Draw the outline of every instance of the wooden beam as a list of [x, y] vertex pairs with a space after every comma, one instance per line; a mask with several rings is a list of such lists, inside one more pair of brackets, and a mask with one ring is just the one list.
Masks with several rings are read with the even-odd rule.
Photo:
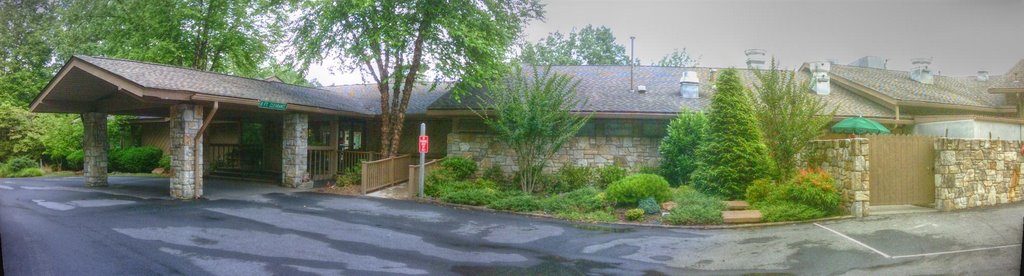
[[219, 102], [214, 102], [213, 106], [210, 113], [206, 115], [202, 124], [193, 139], [193, 162], [194, 192], [193, 196], [198, 199], [202, 190], [202, 186], [203, 169], [199, 164], [199, 158], [203, 158], [199, 154], [199, 147], [204, 146], [199, 143], [199, 139], [203, 138], [204, 133], [216, 114], [219, 108]]

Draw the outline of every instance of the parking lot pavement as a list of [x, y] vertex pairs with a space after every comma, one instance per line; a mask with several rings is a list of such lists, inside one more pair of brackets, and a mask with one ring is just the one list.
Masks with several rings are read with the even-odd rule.
[[206, 199], [197, 201], [174, 201], [167, 198], [167, 178], [111, 177], [111, 188], [83, 188], [80, 178], [60, 178], [0, 179], [0, 235], [3, 241], [4, 272], [8, 275], [134, 275], [138, 274], [243, 275], [302, 274], [328, 275], [373, 274], [563, 275], [594, 274], [638, 275], [643, 274], [727, 274], [772, 273], [818, 275], [842, 274], [861, 275], [944, 274], [1019, 275], [1024, 203], [958, 212], [873, 216], [868, 218], [756, 228], [704, 230], [581, 224], [509, 214], [465, 210], [413, 202], [316, 194], [266, 185], [207, 182]]

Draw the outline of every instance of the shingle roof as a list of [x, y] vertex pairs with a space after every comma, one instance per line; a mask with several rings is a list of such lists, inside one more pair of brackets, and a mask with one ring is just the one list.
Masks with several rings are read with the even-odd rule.
[[829, 73], [833, 76], [837, 76], [862, 85], [898, 100], [927, 102], [934, 103], [986, 107], [996, 107], [1006, 105], [1005, 98], [1001, 95], [994, 95], [986, 92], [990, 86], [1005, 81], [1003, 76], [993, 76], [987, 81], [979, 81], [974, 77], [934, 76], [934, 84], [924, 84], [911, 79], [909, 72], [903, 71], [880, 69], [833, 64]]
[[[577, 92], [588, 100], [586, 105], [577, 107], [576, 111], [639, 113], [677, 113], [684, 107], [693, 110], [703, 110], [708, 107], [714, 92], [710, 78], [712, 68], [695, 68], [701, 82], [700, 97], [696, 99], [689, 99], [681, 97], [679, 80], [685, 69], [676, 67], [639, 66], [634, 68], [634, 84], [646, 86], [647, 92], [642, 94], [629, 91], [629, 66], [552, 66], [552, 72], [569, 75], [580, 81]], [[850, 116], [893, 117], [892, 111], [838, 86], [833, 84], [830, 95], [821, 96], [830, 107], [837, 107], [837, 115]], [[449, 97], [443, 97], [429, 107], [434, 110], [477, 108], [477, 96], [468, 95], [460, 103]], [[752, 88], [757, 79], [751, 70], [739, 70], [743, 81], [748, 88]], [[484, 95], [485, 91], [477, 90], [471, 94]], [[807, 78], [800, 73], [800, 79]]]
[[192, 92], [204, 94], [262, 100], [302, 105], [363, 114], [374, 114], [360, 105], [351, 103], [349, 99], [339, 97], [333, 92], [321, 89], [228, 75], [185, 68], [151, 63], [107, 58], [84, 56], [79, 55], [75, 57], [145, 87], [150, 88]]
[[1024, 59], [1022, 59], [1012, 68], [1008, 71], [1004, 78], [1002, 82], [998, 82], [991, 88], [1014, 89], [1024, 89]]
[[[358, 104], [363, 108], [374, 114], [380, 114], [380, 95], [376, 84], [357, 84], [355, 85], [343, 85], [322, 87], [322, 89], [328, 90], [343, 98], [349, 99]], [[451, 83], [439, 83], [432, 89], [432, 84], [417, 84], [413, 89], [407, 109], [407, 114], [426, 114], [427, 108], [429, 106], [439, 98], [446, 95], [451, 86]]]

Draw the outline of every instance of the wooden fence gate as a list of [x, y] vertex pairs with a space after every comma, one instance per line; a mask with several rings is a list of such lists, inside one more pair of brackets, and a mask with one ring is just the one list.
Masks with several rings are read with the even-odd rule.
[[897, 205], [910, 204], [923, 205], [934, 204], [935, 200], [934, 170], [935, 154], [934, 146], [935, 138], [922, 136], [887, 135], [868, 135], [870, 152], [869, 158], [870, 180], [870, 204], [874, 206], [883, 205]]

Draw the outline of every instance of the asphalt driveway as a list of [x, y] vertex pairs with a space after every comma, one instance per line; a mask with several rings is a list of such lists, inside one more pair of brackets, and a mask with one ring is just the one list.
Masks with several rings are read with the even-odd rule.
[[864, 219], [747, 229], [693, 230], [578, 224], [506, 214], [472, 211], [411, 202], [325, 195], [265, 185], [211, 181], [207, 183], [205, 200], [186, 202], [167, 199], [167, 178], [113, 177], [108, 188], [84, 188], [80, 177], [58, 178], [0, 179], [0, 234], [5, 275], [137, 275], [141, 274], [234, 275], [304, 274], [321, 275], [425, 274], [513, 275], [536, 274], [743, 274], [755, 272], [806, 274], [948, 274], [1019, 275], [1024, 204], [959, 212], [875, 216]]

